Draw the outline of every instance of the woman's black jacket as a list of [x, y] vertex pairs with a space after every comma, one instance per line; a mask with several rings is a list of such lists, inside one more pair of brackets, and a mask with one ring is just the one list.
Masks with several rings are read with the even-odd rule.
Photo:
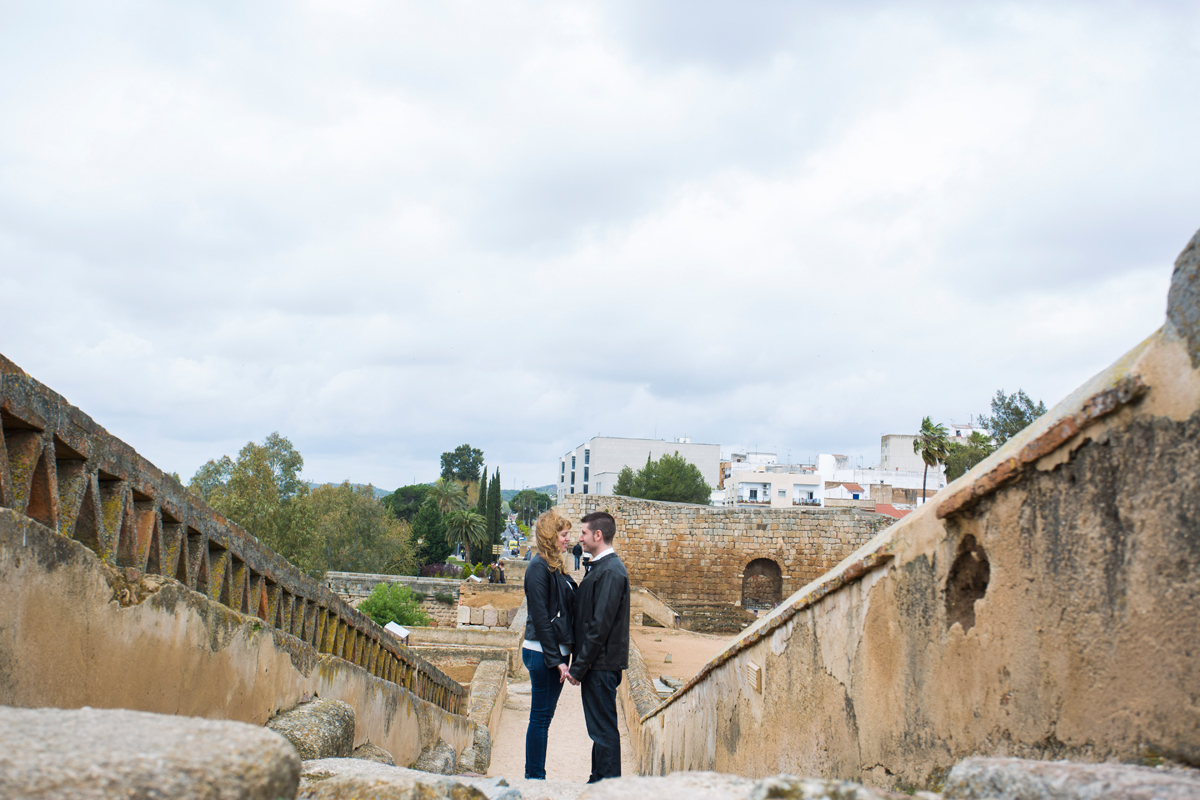
[[546, 668], [553, 670], [566, 661], [560, 650], [559, 644], [573, 645], [574, 641], [575, 582], [568, 576], [551, 570], [540, 554], [532, 557], [524, 577], [524, 589], [527, 601], [527, 623], [523, 639], [540, 642]]

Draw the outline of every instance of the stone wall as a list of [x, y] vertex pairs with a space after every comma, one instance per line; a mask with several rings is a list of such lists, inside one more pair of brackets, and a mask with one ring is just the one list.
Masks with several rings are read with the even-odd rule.
[[894, 789], [937, 788], [951, 765], [971, 755], [1128, 762], [1164, 757], [1200, 766], [1200, 451], [1200, 233], [1178, 262], [1165, 326], [934, 498], [751, 627], [672, 698], [630, 726], [640, 773], [712, 769], [755, 777], [785, 772], [855, 779]]
[[691, 602], [739, 604], [742, 599], [744, 569], [755, 559], [771, 559], [781, 568], [783, 597], [791, 594], [838, 563], [892, 522], [890, 518], [856, 509], [756, 509], [713, 507], [639, 500], [615, 496], [570, 494], [557, 508], [576, 524], [583, 515], [598, 510], [610, 511], [618, 521], [618, 532], [614, 546], [626, 565], [632, 583], [650, 589], [670, 604]]
[[94, 551], [100, 560], [122, 570], [135, 582], [143, 575], [168, 577], [236, 612], [258, 617], [263, 624], [310, 644], [319, 652], [341, 657], [378, 677], [408, 687], [420, 697], [456, 714], [465, 711], [466, 690], [427, 663], [406, 653], [395, 638], [321, 584], [309, 578], [235, 524], [227, 520], [58, 395], [0, 355], [0, 505]]
[[442, 739], [458, 752], [472, 743], [473, 723], [417, 696], [406, 688], [331, 654], [322, 653], [300, 638], [268, 625], [255, 615], [238, 612], [168, 577], [138, 574], [104, 563], [90, 549], [10, 510], [0, 508], [0, 706], [117, 708], [265, 724], [273, 715], [314, 697], [342, 700], [355, 708], [355, 745], [370, 741], [391, 753], [399, 765], [413, 764], [422, 751]]

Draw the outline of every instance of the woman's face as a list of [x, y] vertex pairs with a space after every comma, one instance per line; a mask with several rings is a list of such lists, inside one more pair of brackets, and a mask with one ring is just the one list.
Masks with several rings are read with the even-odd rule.
[[571, 537], [570, 532], [570, 528], [568, 527], [558, 532], [557, 537], [557, 542], [560, 552], [565, 553], [568, 549]]

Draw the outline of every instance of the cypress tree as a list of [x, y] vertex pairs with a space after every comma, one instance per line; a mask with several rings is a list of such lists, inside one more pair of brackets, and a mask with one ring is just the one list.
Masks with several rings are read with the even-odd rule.
[[487, 514], [488, 492], [488, 483], [487, 479], [486, 468], [483, 468], [480, 480], [476, 511], [486, 519]]
[[499, 469], [497, 468], [488, 489], [487, 512], [486, 518], [493, 543], [500, 543], [502, 534], [504, 528], [501, 508], [502, 504], [501, 493], [501, 483]]

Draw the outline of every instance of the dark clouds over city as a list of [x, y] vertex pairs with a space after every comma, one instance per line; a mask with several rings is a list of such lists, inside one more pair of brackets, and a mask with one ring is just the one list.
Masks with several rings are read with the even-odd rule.
[[483, 449], [508, 486], [551, 482], [557, 456], [592, 435], [677, 437], [804, 456], [833, 451], [877, 458], [880, 433], [913, 431], [924, 415], [955, 422], [985, 411], [995, 389], [1021, 389], [1052, 404], [1161, 325], [1172, 260], [1200, 224], [1200, 13], [1197, 6], [1147, 3], [908, 4], [700, 3], [41, 3], [7, 7], [0, 35], [0, 351], [164, 468], [189, 476], [200, 464], [278, 429], [304, 453], [308, 478], [396, 485], [435, 478], [439, 453], [466, 441]]

